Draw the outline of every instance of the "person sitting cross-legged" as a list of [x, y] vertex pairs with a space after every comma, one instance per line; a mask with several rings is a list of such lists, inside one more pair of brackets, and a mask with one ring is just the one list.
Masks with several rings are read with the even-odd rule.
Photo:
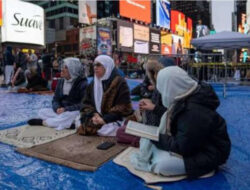
[[199, 84], [193, 79], [182, 69], [177, 66], [171, 66], [161, 70], [158, 74], [156, 86], [162, 97], [162, 101], [167, 110], [162, 117], [159, 127], [159, 141], [153, 141], [145, 138], [141, 138], [140, 143], [140, 151], [131, 155], [130, 160], [135, 169], [150, 172], [161, 175], [167, 176], [186, 175], [190, 178], [197, 178], [218, 169], [218, 167], [226, 162], [229, 156], [231, 147], [231, 143], [227, 131], [226, 121], [215, 111], [219, 104], [219, 100], [212, 87], [208, 84], [203, 83]]
[[94, 64], [94, 78], [88, 87], [86, 94], [83, 101], [83, 108], [81, 111], [81, 125], [78, 129], [78, 134], [83, 135], [95, 135], [97, 134], [101, 136], [115, 136], [118, 129], [125, 117], [133, 113], [132, 106], [130, 98], [130, 94], [128, 86], [124, 78], [119, 75], [115, 66], [114, 62], [112, 58], [106, 55], [100, 55], [95, 58]]
[[62, 79], [59, 80], [56, 89], [55, 94], [52, 101], [52, 109], [50, 108], [41, 109], [38, 114], [39, 119], [32, 119], [28, 121], [28, 125], [42, 125], [54, 128], [61, 130], [67, 128], [74, 128], [74, 122], [75, 118], [79, 115], [81, 107], [81, 101], [84, 96], [86, 87], [88, 86], [87, 80], [84, 74], [83, 68], [78, 58], [65, 58], [63, 61], [63, 67], [61, 73]]

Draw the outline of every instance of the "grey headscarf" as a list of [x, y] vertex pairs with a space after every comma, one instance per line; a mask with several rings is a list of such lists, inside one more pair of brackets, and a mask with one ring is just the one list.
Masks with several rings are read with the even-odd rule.
[[63, 61], [63, 66], [66, 66], [68, 69], [69, 73], [71, 77], [72, 78], [68, 80], [64, 79], [63, 92], [64, 95], [69, 95], [69, 93], [71, 89], [76, 78], [81, 77], [85, 77], [84, 74], [84, 69], [79, 59], [77, 58], [69, 57], [71, 58], [65, 58]]
[[68, 58], [63, 59], [63, 64], [65, 67], [66, 65], [68, 69], [71, 77], [73, 79], [75, 79], [80, 76], [83, 77], [85, 77], [84, 72], [85, 74], [84, 69], [79, 59], [77, 58], [70, 57]]
[[198, 83], [189, 76], [188, 75], [184, 70], [177, 66], [170, 66], [168, 67], [163, 69], [159, 71], [157, 78], [157, 88], [160, 93], [161, 92], [163, 105], [168, 108], [173, 105], [174, 102], [183, 98], [187, 96], [193, 92], [197, 87]]

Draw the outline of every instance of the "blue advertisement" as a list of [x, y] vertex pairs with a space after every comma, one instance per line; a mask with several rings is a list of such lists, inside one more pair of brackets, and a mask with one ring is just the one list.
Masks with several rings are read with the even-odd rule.
[[102, 28], [98, 28], [97, 37], [97, 45], [98, 55], [102, 54], [106, 55], [110, 55], [110, 56], [112, 55], [112, 51], [111, 32], [109, 28], [105, 28], [101, 27]]
[[170, 2], [167, 0], [157, 0], [156, 3], [156, 23], [157, 25], [165, 28], [170, 29]]

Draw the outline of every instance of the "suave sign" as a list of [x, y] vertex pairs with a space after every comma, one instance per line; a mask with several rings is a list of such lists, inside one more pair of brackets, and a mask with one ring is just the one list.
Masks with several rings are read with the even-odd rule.
[[45, 45], [44, 32], [44, 10], [40, 7], [31, 3], [24, 2], [17, 0], [10, 0], [4, 1], [3, 8], [3, 15], [2, 38], [2, 42], [24, 43], [27, 44], [41, 45], [43, 46]]

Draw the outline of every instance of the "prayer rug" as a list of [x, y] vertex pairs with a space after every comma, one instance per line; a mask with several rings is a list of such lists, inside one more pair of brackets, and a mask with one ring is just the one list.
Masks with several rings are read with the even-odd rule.
[[58, 131], [53, 128], [46, 127], [42, 126], [35, 126], [26, 125], [22, 126], [9, 129], [4, 130], [0, 130], [0, 142], [16, 146], [16, 147], [25, 148], [31, 147], [37, 145], [42, 144], [61, 138], [75, 133], [77, 131], [75, 130], [71, 130], [67, 129], [59, 131]]
[[79, 170], [90, 171], [94, 171], [104, 163], [109, 160], [115, 156], [127, 147], [127, 146], [120, 144], [116, 144], [112, 147], [106, 150], [100, 150], [95, 147], [104, 142], [115, 142], [116, 141], [114, 137], [85, 136], [81, 136], [76, 134], [70, 136], [48, 143], [30, 148], [18, 148], [17, 151], [25, 155], [35, 157], [47, 161], [62, 165], [73, 168]]

